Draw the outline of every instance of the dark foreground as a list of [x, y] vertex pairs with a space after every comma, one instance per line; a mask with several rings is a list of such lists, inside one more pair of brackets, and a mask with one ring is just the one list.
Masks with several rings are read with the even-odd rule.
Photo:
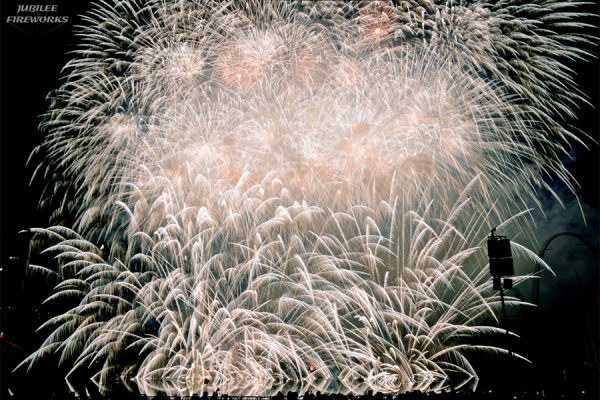
[[506, 400], [595, 400], [599, 399], [597, 391], [591, 391], [580, 390], [576, 392], [562, 393], [547, 392], [543, 390], [532, 392], [510, 393], [502, 391], [470, 392], [453, 392], [449, 391], [440, 393], [423, 393], [418, 391], [393, 395], [387, 394], [371, 393], [359, 396], [339, 394], [323, 394], [319, 392], [314, 393], [308, 392], [301, 396], [294, 392], [285, 394], [279, 393], [274, 396], [232, 396], [213, 394], [209, 396], [206, 392], [202, 395], [182, 396], [171, 396], [164, 394], [159, 394], [152, 396], [130, 393], [111, 393], [107, 394], [63, 392], [44, 393], [43, 391], [33, 390], [29, 393], [18, 395], [6, 392], [0, 399], [5, 400], [34, 400], [38, 399], [43, 400], [160, 400]]

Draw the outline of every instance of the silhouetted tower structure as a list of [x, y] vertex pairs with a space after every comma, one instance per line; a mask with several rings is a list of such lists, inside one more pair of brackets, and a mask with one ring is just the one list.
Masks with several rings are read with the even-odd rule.
[[[493, 280], [493, 289], [500, 291], [501, 304], [503, 317], [503, 321], [507, 337], [509, 334], [506, 308], [504, 298], [504, 289], [512, 289], [512, 279], [509, 277], [514, 275], [514, 268], [510, 244], [510, 240], [505, 236], [499, 236], [495, 235], [496, 228], [493, 228], [487, 242], [490, 274]], [[509, 355], [512, 355], [511, 351], [509, 349]]]

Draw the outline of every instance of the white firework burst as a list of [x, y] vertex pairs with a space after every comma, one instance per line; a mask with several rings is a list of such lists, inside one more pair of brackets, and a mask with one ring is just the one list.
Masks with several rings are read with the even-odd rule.
[[358, 391], [362, 384], [378, 391], [438, 390], [447, 387], [475, 387], [478, 377], [467, 356], [472, 351], [505, 352], [499, 347], [476, 345], [475, 336], [500, 331], [481, 322], [494, 316], [500, 302], [488, 283], [483, 242], [490, 228], [506, 221], [518, 232], [527, 232], [526, 208], [546, 186], [543, 175], [555, 176], [572, 189], [572, 180], [560, 161], [569, 143], [580, 140], [564, 123], [581, 97], [564, 62], [587, 56], [578, 45], [589, 41], [575, 3], [549, 0], [533, 2], [413, 1], [392, 2], [166, 1], [101, 3], [85, 19], [81, 45], [67, 67], [66, 82], [52, 95], [53, 103], [43, 124], [48, 136], [33, 156], [43, 158], [36, 173], [48, 183], [41, 205], [54, 206], [57, 226], [35, 230], [55, 256], [61, 281], [48, 301], [74, 299], [76, 305], [48, 321], [41, 329], [52, 329], [46, 341], [24, 364], [54, 353], [72, 372], [91, 367], [101, 383], [120, 375], [135, 375], [143, 386], [160, 379], [179, 393], [199, 392], [207, 382], [227, 393], [259, 394], [290, 379], [311, 386], [325, 379], [338, 378], [344, 391]]

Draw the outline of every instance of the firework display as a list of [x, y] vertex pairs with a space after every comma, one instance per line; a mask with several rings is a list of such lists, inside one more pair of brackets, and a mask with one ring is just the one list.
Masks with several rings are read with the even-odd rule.
[[[100, 385], [115, 377], [133, 377], [144, 390], [157, 386], [177, 394], [197, 393], [209, 386], [224, 393], [258, 395], [292, 380], [304, 390], [335, 378], [343, 392], [356, 392], [365, 387], [382, 392], [476, 388], [478, 377], [468, 357], [478, 351], [505, 355], [507, 350], [474, 340], [483, 335], [504, 334], [492, 321], [499, 310], [499, 297], [489, 281], [485, 240], [492, 226], [527, 235], [527, 210], [538, 205], [538, 194], [551, 190], [543, 179], [549, 175], [574, 191], [571, 177], [561, 162], [570, 144], [585, 139], [567, 124], [581, 98], [566, 61], [584, 59], [587, 38], [577, 3], [546, 0], [529, 2], [423, 1], [139, 1], [102, 2], [91, 9], [79, 30], [81, 43], [65, 68], [65, 81], [50, 97], [52, 103], [42, 125], [47, 137], [30, 158], [38, 165], [34, 178], [46, 184], [41, 206], [53, 209], [53, 226], [36, 230], [36, 240], [55, 261], [31, 268], [60, 277], [60, 282], [47, 302], [64, 308], [39, 329], [49, 334], [40, 348], [23, 362], [24, 367], [50, 356], [73, 372], [90, 369]], [[527, 249], [513, 243], [516, 253], [534, 257]], [[520, 304], [517, 298], [507, 297], [508, 306]]]

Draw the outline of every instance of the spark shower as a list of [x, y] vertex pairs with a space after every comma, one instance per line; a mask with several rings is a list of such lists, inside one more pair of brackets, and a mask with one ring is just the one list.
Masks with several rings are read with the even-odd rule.
[[[574, 192], [574, 182], [562, 163], [571, 144], [587, 139], [568, 124], [583, 98], [566, 63], [586, 59], [590, 41], [580, 3], [556, 1], [317, 1], [130, 1], [106, 1], [92, 7], [77, 30], [80, 41], [41, 125], [46, 137], [30, 158], [37, 167], [33, 179], [46, 185], [40, 206], [53, 210], [51, 227], [33, 230], [46, 262], [31, 269], [60, 279], [48, 301], [59, 311], [40, 328], [48, 338], [20, 367], [28, 368], [44, 357], [68, 368], [68, 376], [89, 371], [101, 386], [116, 377], [133, 378], [141, 388], [187, 394], [217, 387], [223, 393], [260, 394], [293, 380], [305, 389], [336, 378], [342, 392], [356, 392], [365, 387], [384, 392], [476, 387], [478, 379], [469, 357], [478, 352], [506, 358], [506, 349], [477, 341], [478, 336], [500, 336], [504, 331], [492, 322], [501, 307], [488, 275], [485, 239], [491, 227], [525, 238], [531, 226], [528, 210], [539, 205], [539, 193], [552, 192], [543, 178], [555, 179]], [[523, 246], [513, 243], [513, 250], [520, 259], [536, 257]], [[508, 297], [508, 306], [520, 305], [519, 299]]]

